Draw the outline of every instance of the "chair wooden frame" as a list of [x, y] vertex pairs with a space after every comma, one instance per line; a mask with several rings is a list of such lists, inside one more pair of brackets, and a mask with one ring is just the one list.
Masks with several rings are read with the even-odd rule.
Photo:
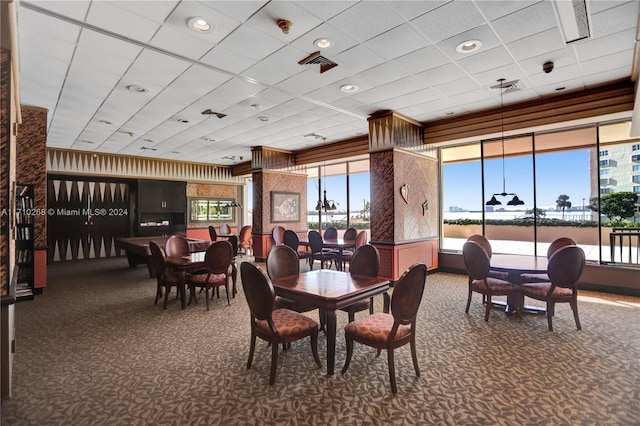
[[[221, 285], [225, 287], [228, 306], [230, 303], [230, 298], [229, 279], [232, 273], [233, 249], [232, 244], [228, 241], [224, 240], [215, 242], [206, 250], [204, 262], [206, 266], [206, 272], [198, 274], [188, 274], [186, 281], [190, 289], [190, 297], [189, 304], [192, 301], [197, 302], [195, 291], [195, 287], [201, 287], [205, 289], [206, 308], [207, 312], [210, 308], [209, 289], [214, 288], [218, 289]], [[219, 290], [217, 292], [219, 298]]]
[[[416, 322], [417, 314], [423, 295], [427, 274], [427, 268], [425, 264], [419, 263], [409, 267], [396, 282], [391, 302], [391, 314], [381, 313], [370, 315], [363, 321], [350, 322], [345, 328], [345, 334], [347, 353], [345, 364], [342, 370], [342, 375], [347, 372], [352, 358], [354, 341], [376, 348], [378, 356], [383, 348], [387, 350], [389, 376], [393, 394], [397, 393], [394, 350], [410, 342], [412, 360], [416, 376], [420, 376], [416, 347]], [[367, 320], [371, 320], [374, 327], [372, 328], [367, 327]], [[381, 329], [378, 333], [374, 328]]]
[[[284, 345], [303, 338], [310, 336], [312, 353], [317, 367], [322, 367], [318, 353], [317, 343], [318, 339], [318, 325], [314, 320], [299, 313], [285, 309], [275, 309], [275, 292], [273, 286], [264, 271], [256, 264], [252, 262], [243, 262], [240, 267], [241, 279], [250, 312], [251, 326], [250, 348], [246, 369], [250, 369], [255, 351], [256, 337], [260, 338], [271, 344], [272, 352], [269, 384], [274, 385], [277, 369], [279, 345]], [[295, 327], [288, 328], [291, 322], [297, 323]], [[289, 332], [280, 332], [284, 330]]]
[[585, 263], [585, 255], [583, 250], [579, 247], [575, 245], [567, 245], [556, 250], [549, 259], [548, 268], [549, 282], [541, 283], [527, 283], [522, 285], [522, 290], [525, 296], [546, 302], [546, 308], [549, 331], [553, 331], [553, 326], [552, 319], [555, 313], [555, 303], [569, 303], [572, 310], [577, 330], [581, 330], [581, 326], [578, 313], [577, 298], [577, 283], [584, 269]]
[[481, 245], [473, 241], [466, 241], [463, 246], [463, 255], [465, 266], [469, 275], [468, 288], [468, 297], [465, 312], [468, 314], [473, 292], [477, 292], [483, 295], [483, 303], [485, 303], [485, 321], [488, 321], [490, 310], [492, 306], [492, 296], [507, 296], [513, 293], [520, 292], [520, 287], [516, 284], [495, 278], [489, 277], [490, 265], [490, 259], [488, 254]]

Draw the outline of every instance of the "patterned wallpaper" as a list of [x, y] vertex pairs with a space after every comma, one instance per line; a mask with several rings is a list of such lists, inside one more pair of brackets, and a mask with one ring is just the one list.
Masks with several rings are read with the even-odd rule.
[[[307, 179], [306, 175], [277, 172], [263, 171], [253, 173], [254, 193], [254, 233], [270, 233], [274, 226], [279, 225], [283, 226], [288, 229], [299, 230], [307, 230]], [[271, 217], [271, 191], [276, 191], [300, 193], [300, 221], [287, 223], [273, 223]], [[260, 210], [257, 206], [261, 206]], [[255, 178], [259, 175], [258, 179]]]
[[[18, 166], [16, 170], [16, 183], [27, 184], [34, 186], [34, 208], [38, 210], [47, 208], [47, 181], [46, 158], [46, 140], [47, 110], [42, 108], [29, 107], [21, 106], [23, 121], [17, 136], [17, 144], [19, 148], [16, 153], [16, 162]], [[47, 215], [34, 215], [34, 247], [47, 247]]]
[[[436, 238], [438, 234], [438, 205], [439, 205], [437, 160], [432, 158], [398, 149], [371, 153], [370, 160], [371, 192], [371, 240], [377, 242], [398, 243], [428, 238]], [[400, 190], [406, 184], [407, 202], [403, 197]]]
[[[10, 119], [9, 115], [10, 83], [10, 52], [3, 48], [0, 52], [0, 90], [2, 94], [0, 108], [0, 124], [1, 128], [0, 135], [0, 204], [3, 209], [9, 207], [9, 149]], [[9, 264], [9, 215], [3, 215], [0, 215], [0, 224], [1, 228], [0, 237], [0, 293], [2, 296], [7, 295], [8, 291], [10, 269]]]

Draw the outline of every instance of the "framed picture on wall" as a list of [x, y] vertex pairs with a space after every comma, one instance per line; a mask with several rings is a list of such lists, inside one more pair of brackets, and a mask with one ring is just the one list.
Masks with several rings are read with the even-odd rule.
[[275, 223], [280, 222], [300, 222], [301, 218], [300, 205], [300, 193], [290, 192], [283, 192], [271, 191], [271, 221]]

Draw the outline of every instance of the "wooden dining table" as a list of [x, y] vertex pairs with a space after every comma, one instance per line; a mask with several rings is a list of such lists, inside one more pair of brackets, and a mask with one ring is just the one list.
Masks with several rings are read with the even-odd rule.
[[[338, 253], [338, 257], [336, 263], [336, 269], [340, 271], [343, 265], [343, 253], [344, 249], [355, 248], [355, 240], [347, 240], [340, 238], [336, 239], [323, 239], [323, 243], [322, 248], [332, 249], [336, 249]], [[308, 240], [300, 240], [299, 245], [311, 248]]]
[[186, 304], [186, 273], [205, 268], [205, 261], [204, 261], [206, 252], [202, 251], [198, 252], [193, 252], [187, 255], [180, 256], [180, 255], [166, 257], [166, 263], [172, 271], [180, 273], [181, 284], [178, 286], [178, 290], [181, 301], [181, 308], [185, 310]]
[[[521, 274], [539, 274], [547, 272], [548, 261], [547, 257], [513, 254], [493, 254], [490, 261], [491, 269], [508, 273], [508, 282], [519, 285], [523, 284], [522, 278]], [[521, 293], [516, 293], [508, 296], [505, 311], [509, 313], [520, 311], [537, 314], [547, 313], [545, 309], [537, 307], [524, 305], [524, 295]]]
[[277, 295], [306, 304], [310, 304], [319, 307], [321, 313], [325, 313], [326, 322], [327, 354], [327, 375], [334, 375], [335, 365], [336, 327], [337, 327], [336, 310], [370, 298], [375, 295], [386, 292], [389, 288], [390, 281], [381, 278], [353, 275], [346, 272], [324, 269], [320, 269], [296, 275], [272, 279], [272, 284]]

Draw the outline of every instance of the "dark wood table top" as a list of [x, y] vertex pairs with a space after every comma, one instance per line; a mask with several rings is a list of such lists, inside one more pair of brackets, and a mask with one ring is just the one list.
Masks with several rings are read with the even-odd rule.
[[331, 310], [335, 310], [352, 304], [356, 301], [362, 300], [385, 291], [389, 288], [389, 281], [385, 279], [353, 275], [347, 272], [324, 269], [319, 269], [293, 276], [283, 277], [273, 279], [272, 283], [277, 294], [281, 296], [302, 302], [311, 304]]
[[[147, 237], [124, 237], [115, 239], [115, 246], [129, 252], [131, 252], [136, 254], [150, 256], [149, 242], [154, 241], [164, 248], [168, 236], [151, 236]], [[211, 245], [211, 241], [191, 238], [186, 238], [191, 252], [198, 252], [205, 251]]]
[[493, 254], [491, 258], [491, 268], [500, 271], [524, 273], [546, 273], [548, 263], [546, 257], [542, 256], [519, 255], [515, 254]]
[[[355, 248], [355, 240], [346, 240], [339, 238], [337, 239], [323, 240], [323, 248]], [[309, 240], [300, 240], [298, 244], [305, 246], [310, 246]]]

